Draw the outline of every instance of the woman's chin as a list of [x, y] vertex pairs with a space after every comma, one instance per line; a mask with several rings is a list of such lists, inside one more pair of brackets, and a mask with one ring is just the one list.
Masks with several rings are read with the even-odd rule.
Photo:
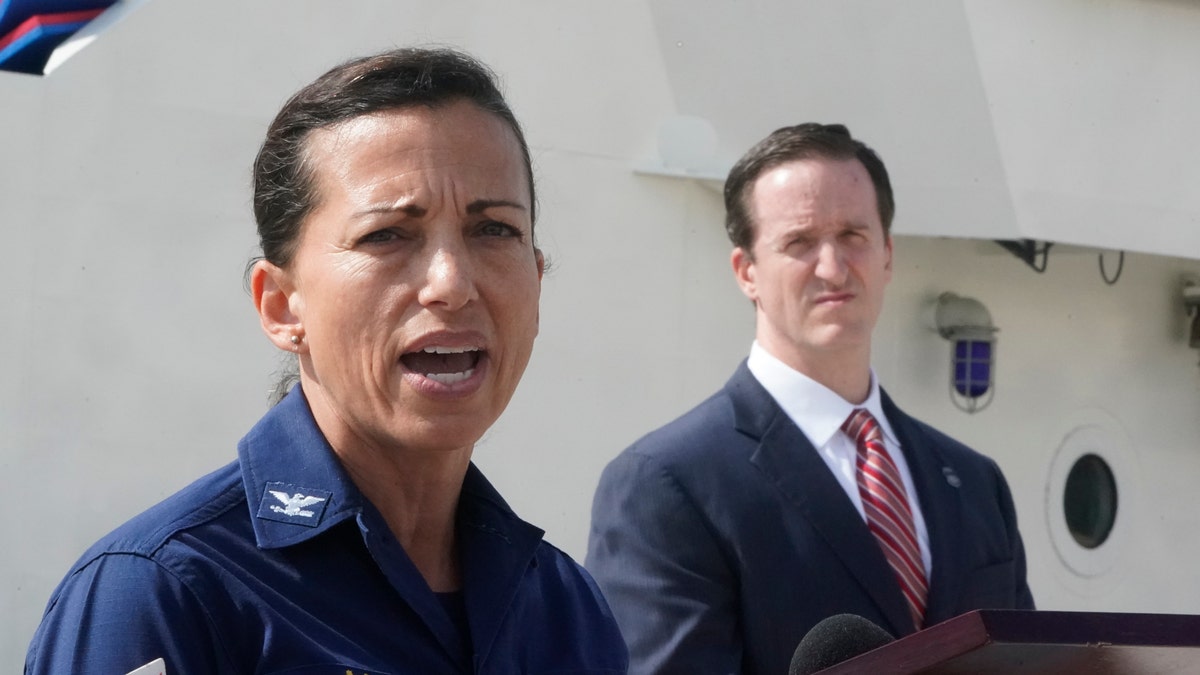
[[491, 423], [486, 424], [481, 420], [469, 420], [435, 417], [424, 419], [420, 429], [409, 429], [402, 433], [397, 433], [397, 442], [401, 445], [412, 449], [430, 452], [450, 452], [472, 448], [486, 432]]
[[470, 447], [485, 435], [498, 418], [504, 407], [489, 400], [477, 390], [475, 396], [428, 396], [419, 394], [404, 397], [394, 410], [395, 418], [385, 425], [395, 444], [401, 447], [448, 451]]

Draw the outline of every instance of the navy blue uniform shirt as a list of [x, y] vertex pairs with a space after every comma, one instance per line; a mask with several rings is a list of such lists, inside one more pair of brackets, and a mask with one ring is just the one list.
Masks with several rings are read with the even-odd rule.
[[590, 576], [569, 557], [542, 540], [543, 531], [517, 518], [473, 464], [465, 477], [457, 517], [463, 588], [461, 599], [433, 594], [376, 510], [349, 479], [317, 427], [298, 386], [239, 443], [239, 460], [205, 477], [120, 527], [87, 551], [52, 595], [27, 655], [25, 673], [122, 675], [162, 657], [167, 675], [234, 673], [318, 675], [477, 673], [625, 673], [628, 655], [611, 613]]

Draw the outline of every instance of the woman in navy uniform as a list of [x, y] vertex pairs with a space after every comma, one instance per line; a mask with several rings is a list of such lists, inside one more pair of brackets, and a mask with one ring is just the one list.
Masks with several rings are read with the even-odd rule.
[[254, 166], [254, 207], [263, 254], [249, 270], [252, 295], [268, 339], [297, 357], [299, 383], [240, 441], [237, 460], [135, 518], [89, 550], [54, 593], [27, 655], [26, 673], [396, 673], [624, 673], [628, 657], [614, 620], [593, 581], [579, 565], [543, 540], [541, 530], [518, 519], [471, 461], [473, 446], [505, 409], [525, 368], [538, 330], [538, 308], [544, 260], [533, 236], [536, 204], [528, 147], [488, 68], [454, 50], [401, 49], [342, 64], [295, 94], [272, 123]]

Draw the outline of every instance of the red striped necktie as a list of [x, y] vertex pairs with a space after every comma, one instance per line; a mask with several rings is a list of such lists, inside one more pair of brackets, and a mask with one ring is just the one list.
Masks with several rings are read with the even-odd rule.
[[914, 521], [904, 486], [896, 465], [886, 449], [879, 425], [867, 409], [855, 409], [843, 425], [842, 430], [855, 441], [857, 448], [857, 481], [869, 529], [876, 537], [886, 558], [896, 574], [902, 592], [907, 601], [915, 625], [919, 630], [923, 625], [928, 591], [928, 587], [915, 529]]

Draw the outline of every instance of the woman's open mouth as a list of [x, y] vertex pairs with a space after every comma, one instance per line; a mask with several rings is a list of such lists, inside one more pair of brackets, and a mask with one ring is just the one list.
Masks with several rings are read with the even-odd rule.
[[399, 359], [406, 369], [441, 384], [449, 385], [464, 381], [470, 378], [485, 352], [472, 347], [456, 347], [428, 346], [421, 350], [403, 354]]

